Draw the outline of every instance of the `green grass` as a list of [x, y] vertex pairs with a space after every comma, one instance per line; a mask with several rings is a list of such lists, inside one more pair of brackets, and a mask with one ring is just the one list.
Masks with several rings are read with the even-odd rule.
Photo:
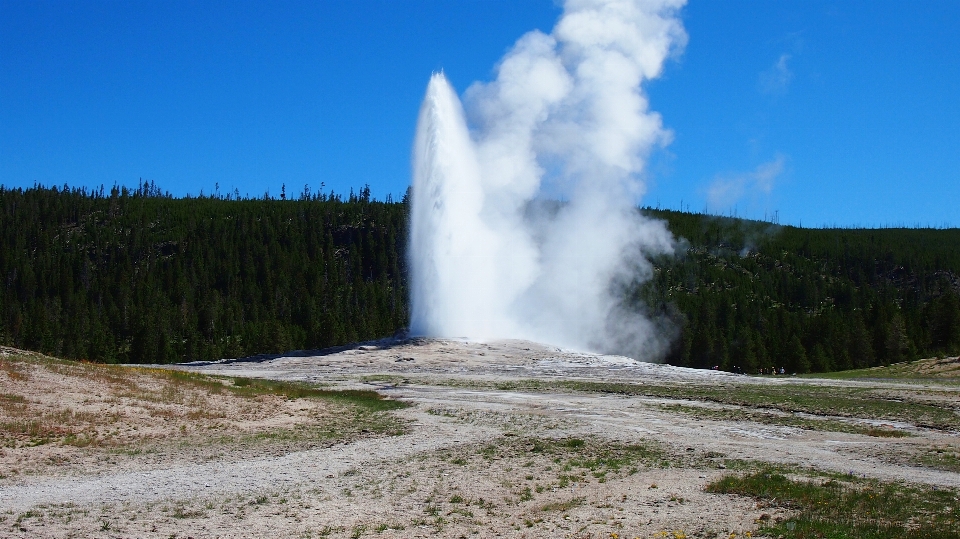
[[[388, 411], [408, 407], [408, 403], [386, 399], [376, 391], [370, 390], [334, 390], [318, 388], [305, 383], [240, 377], [236, 378], [225, 378], [233, 383], [224, 387], [236, 394], [246, 396], [273, 395], [293, 399], [308, 398], [329, 400], [348, 405], [356, 406], [372, 412]], [[186, 375], [191, 380], [197, 378], [198, 382], [202, 383], [203, 378], [209, 378], [215, 383], [219, 383], [218, 378], [196, 373], [177, 371], [170, 371]]]
[[799, 428], [816, 431], [849, 433], [866, 435], [875, 437], [898, 438], [911, 436], [910, 432], [889, 428], [881, 428], [858, 425], [836, 420], [801, 417], [791, 414], [786, 415], [747, 409], [718, 409], [676, 404], [660, 405], [663, 410], [670, 412], [677, 412], [696, 417], [714, 420], [737, 421], [749, 421], [769, 425]]
[[915, 463], [926, 467], [955, 472], [960, 473], [960, 449], [947, 447], [934, 447], [922, 453], [915, 459]]
[[[552, 486], [564, 488], [574, 483], [582, 483], [592, 477], [599, 482], [605, 482], [614, 478], [632, 475], [638, 471], [640, 467], [701, 466], [707, 463], [702, 457], [688, 453], [671, 453], [654, 443], [634, 444], [622, 444], [591, 438], [586, 439], [572, 438], [562, 439], [518, 438], [512, 441], [489, 445], [480, 449], [480, 456], [485, 460], [518, 458], [527, 459], [534, 455], [551, 460], [559, 466], [547, 476], [533, 476], [526, 479], [541, 482], [539, 491]], [[516, 493], [522, 502], [532, 499], [531, 487], [526, 487]]]
[[597, 382], [560, 382], [568, 388], [596, 392], [699, 400], [724, 404], [783, 411], [856, 418], [900, 420], [927, 427], [944, 430], [960, 428], [960, 417], [951, 408], [928, 403], [905, 401], [892, 401], [887, 397], [874, 394], [870, 388], [851, 388], [829, 387], [795, 384], [780, 386], [744, 384], [733, 387], [701, 386], [658, 386], [634, 384], [617, 384]]
[[570, 459], [568, 463], [573, 468], [578, 468], [591, 471], [598, 478], [604, 477], [608, 471], [619, 472], [624, 468], [630, 467], [637, 463], [658, 464], [662, 462], [664, 455], [662, 451], [641, 445], [622, 445], [624, 446], [600, 447], [588, 454]]
[[804, 539], [820, 538], [829, 539], [853, 538], [866, 539], [893, 539], [905, 538], [960, 539], [960, 492], [954, 489], [925, 488], [840, 476], [823, 476], [802, 480], [788, 478], [785, 470], [769, 468], [742, 475], [728, 475], [708, 485], [706, 490], [713, 493], [732, 494], [752, 497], [762, 504], [787, 508], [795, 512], [795, 516], [780, 522], [772, 522], [760, 530], [765, 536]]
[[370, 411], [388, 411], [407, 407], [407, 403], [386, 399], [374, 390], [333, 390], [319, 388], [306, 383], [255, 378], [214, 376], [201, 373], [171, 369], [166, 369], [129, 367], [135, 369], [148, 370], [169, 380], [201, 387], [215, 393], [227, 391], [235, 395], [245, 397], [254, 397], [264, 395], [278, 396], [293, 400], [302, 398], [323, 399], [360, 407]]
[[916, 388], [901, 393], [899, 399], [891, 399], [889, 394], [871, 387], [847, 387], [825, 386], [799, 383], [778, 385], [742, 383], [732, 384], [673, 384], [661, 382], [647, 384], [603, 382], [575, 380], [540, 380], [532, 379], [500, 382], [454, 379], [437, 380], [431, 379], [416, 380], [410, 379], [412, 383], [510, 391], [552, 391], [581, 392], [703, 401], [721, 404], [786, 412], [858, 419], [901, 421], [921, 427], [939, 430], [960, 430], [960, 417], [950, 400], [922, 401], [924, 393], [939, 393]]

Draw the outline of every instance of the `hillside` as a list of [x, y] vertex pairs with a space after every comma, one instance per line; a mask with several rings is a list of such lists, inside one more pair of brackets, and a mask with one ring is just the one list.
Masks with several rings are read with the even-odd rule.
[[407, 322], [406, 297], [402, 268], [405, 224], [403, 205], [370, 200], [368, 189], [345, 200], [328, 195], [302, 196], [300, 200], [233, 200], [214, 198], [172, 199], [151, 185], [132, 191], [114, 188], [110, 193], [59, 189], [0, 190], [0, 304], [2, 311], [0, 342], [63, 357], [110, 362], [165, 363], [329, 346], [390, 334]]
[[[122, 188], [92, 192], [66, 188], [0, 189], [0, 343], [64, 357], [106, 362], [165, 363], [320, 348], [389, 335], [406, 325], [408, 314], [404, 267], [406, 208], [402, 202], [371, 200], [368, 188], [347, 197], [304, 193], [292, 200], [209, 197], [174, 199], [150, 184], [134, 190]], [[675, 365], [753, 372], [780, 366], [793, 373], [861, 368], [912, 359], [960, 353], [960, 229], [803, 229], [761, 222], [648, 209], [647, 214], [666, 220], [680, 241], [679, 256], [656, 260], [655, 280], [631, 292], [629, 300], [662, 320], [665, 330], [675, 332], [675, 345], [666, 360]]]
[[827, 371], [866, 367], [937, 355], [955, 355], [960, 348], [960, 229], [806, 229], [738, 219], [664, 211], [648, 211], [653, 216], [666, 219], [675, 235], [683, 239], [680, 256], [659, 260], [655, 279], [638, 294], [657, 312], [682, 330], [667, 361], [674, 365], [756, 372], [761, 368], [783, 367], [789, 372]]

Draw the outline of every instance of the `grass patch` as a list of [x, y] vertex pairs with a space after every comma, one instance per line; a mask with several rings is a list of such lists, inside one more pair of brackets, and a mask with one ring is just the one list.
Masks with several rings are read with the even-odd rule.
[[744, 475], [728, 475], [706, 486], [707, 492], [748, 496], [763, 504], [788, 508], [796, 512], [795, 516], [784, 521], [769, 524], [760, 530], [766, 536], [789, 538], [829, 538], [892, 539], [920, 537], [935, 539], [960, 539], [960, 494], [956, 490], [912, 487], [897, 483], [890, 483], [837, 476], [827, 476], [804, 480], [790, 479], [783, 470], [764, 469]]
[[586, 502], [584, 497], [578, 497], [562, 502], [556, 502], [545, 504], [539, 509], [544, 512], [565, 512], [582, 505]]
[[592, 382], [560, 382], [569, 388], [596, 392], [676, 398], [685, 398], [745, 407], [764, 408], [783, 412], [870, 419], [885, 419], [911, 422], [919, 426], [947, 430], [960, 427], [960, 417], [951, 406], [909, 401], [894, 401], [885, 396], [875, 395], [870, 388], [846, 388], [793, 384], [782, 386], [743, 384], [734, 388], [710, 386], [657, 386]]
[[199, 383], [208, 383], [203, 379], [208, 379], [240, 396], [251, 396], [269, 395], [278, 396], [293, 400], [304, 398], [323, 399], [359, 407], [374, 412], [396, 410], [410, 406], [404, 402], [387, 399], [375, 391], [371, 390], [333, 390], [320, 388], [304, 383], [261, 379], [239, 378], [224, 378], [232, 383], [226, 386], [219, 382], [220, 378], [201, 374], [178, 371], [170, 371], [188, 375], [188, 379], [192, 381], [196, 379]]
[[701, 466], [705, 461], [691, 453], [669, 453], [653, 443], [639, 444], [623, 444], [590, 438], [545, 439], [518, 438], [483, 447], [478, 451], [483, 460], [524, 461], [533, 457], [554, 463], [547, 469], [551, 472], [546, 475], [527, 475], [525, 480], [538, 482], [534, 489], [525, 485], [514, 492], [521, 502], [533, 500], [534, 490], [538, 493], [549, 488], [562, 488], [595, 480], [601, 483], [635, 474], [641, 467], [667, 467], [675, 465]]
[[892, 428], [886, 428], [858, 425], [839, 420], [799, 417], [790, 413], [775, 413], [761, 410], [741, 409], [720, 409], [678, 404], [659, 405], [662, 410], [669, 412], [676, 412], [700, 418], [729, 421], [749, 421], [768, 425], [799, 428], [816, 431], [852, 433], [876, 437], [898, 438], [912, 436], [909, 432]]
[[954, 383], [960, 382], [960, 358], [930, 358], [921, 360], [890, 364], [892, 365], [827, 373], [820, 373], [803, 375], [803, 377], [847, 380], [852, 379], [878, 380], [927, 381], [934, 380], [939, 382]]
[[306, 383], [242, 377], [225, 377], [172, 369], [132, 367], [118, 367], [146, 371], [172, 381], [184, 383], [216, 393], [227, 391], [240, 397], [254, 397], [266, 395], [278, 396], [292, 400], [304, 398], [323, 399], [360, 407], [372, 411], [386, 411], [399, 409], [409, 406], [405, 403], [387, 399], [373, 390], [338, 390], [322, 389]]
[[[64, 360], [30, 353], [2, 356], [0, 384], [0, 447], [13, 449], [55, 444], [80, 448], [138, 446], [146, 440], [152, 443], [192, 443], [200, 436], [229, 440], [231, 432], [252, 440], [261, 439], [281, 442], [312, 443], [317, 440], [342, 439], [364, 434], [398, 434], [405, 431], [404, 421], [386, 412], [406, 407], [406, 403], [388, 399], [372, 390], [330, 390], [304, 383], [237, 377], [215, 376], [182, 370], [151, 367], [97, 364]], [[297, 419], [280, 429], [270, 426], [270, 418], [278, 414], [289, 414]], [[291, 401], [302, 399], [328, 402], [330, 406], [301, 406], [282, 403], [275, 398]], [[64, 390], [74, 400], [67, 403], [43, 397]], [[159, 434], [144, 426], [162, 429]]]
[[16, 355], [12, 356], [0, 357], [0, 372], [4, 373], [11, 381], [16, 382], [26, 381], [29, 377], [24, 371], [22, 364], [23, 356]]
[[915, 388], [902, 392], [899, 399], [892, 399], [889, 394], [870, 387], [837, 387], [798, 383], [777, 385], [742, 383], [703, 385], [656, 382], [656, 384], [603, 382], [575, 380], [537, 380], [533, 379], [497, 382], [479, 380], [435, 379], [409, 380], [417, 384], [490, 389], [505, 391], [567, 391], [703, 401], [743, 407], [844, 418], [901, 421], [921, 427], [939, 430], [960, 430], [960, 418], [955, 400], [941, 398], [923, 400], [926, 394], [942, 397], [941, 392]]
[[945, 447], [936, 447], [929, 449], [921, 454], [915, 459], [915, 463], [923, 466], [948, 471], [960, 473], [960, 449]]
[[899, 438], [911, 436], [910, 433], [900, 430], [889, 428], [871, 427], [864, 430], [863, 434], [870, 436], [876, 437], [895, 438]]

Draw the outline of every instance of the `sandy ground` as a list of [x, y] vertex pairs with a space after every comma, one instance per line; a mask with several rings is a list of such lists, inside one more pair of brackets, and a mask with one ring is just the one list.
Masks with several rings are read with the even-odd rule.
[[[704, 493], [704, 485], [739, 466], [757, 462], [793, 465], [885, 480], [959, 488], [960, 473], [918, 465], [914, 456], [933, 447], [960, 451], [960, 432], [888, 419], [813, 417], [904, 431], [909, 437], [880, 437], [710, 415], [716, 410], [750, 411], [706, 400], [632, 396], [569, 389], [507, 390], [503, 384], [519, 381], [590, 381], [670, 386], [710, 386], [733, 392], [747, 385], [813, 385], [830, 388], [860, 388], [900, 398], [910, 394], [948, 403], [960, 402], [960, 387], [956, 383], [822, 380], [788, 377], [753, 377], [633, 362], [626, 358], [569, 352], [522, 341], [483, 343], [437, 340], [385, 341], [337, 350], [182, 365], [175, 368], [208, 374], [304, 381], [335, 388], [372, 388], [412, 406], [392, 413], [407, 425], [404, 435], [353, 432], [335, 442], [312, 440], [309, 430], [337, 420], [337, 410], [299, 400], [232, 401], [200, 395], [180, 395], [183, 412], [162, 398], [163, 387], [154, 387], [156, 411], [135, 402], [136, 392], [122, 398], [96, 387], [57, 389], [56, 399], [88, 414], [112, 409], [124, 418], [114, 430], [149, 449], [141, 453], [67, 446], [6, 447], [0, 455], [3, 467], [20, 469], [0, 478], [0, 537], [726, 537], [754, 534], [762, 522], [789, 517], [786, 510], [743, 498]], [[306, 434], [286, 441], [243, 439], [243, 433], [272, 428], [303, 428]], [[42, 374], [8, 371], [0, 376], [2, 394], [13, 395]], [[202, 429], [214, 430], [232, 441], [213, 443]], [[190, 417], [203, 397], [204, 417]], [[26, 402], [45, 401], [33, 393]], [[55, 378], [43, 382], [56, 388]]]

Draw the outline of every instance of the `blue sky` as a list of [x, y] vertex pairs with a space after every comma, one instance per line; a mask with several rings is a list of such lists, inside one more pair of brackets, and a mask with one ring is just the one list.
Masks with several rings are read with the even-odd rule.
[[[475, 80], [489, 80], [497, 61], [519, 36], [534, 28], [549, 32], [561, 11], [552, 0], [449, 0], [268, 2], [0, 0], [0, 184], [9, 186], [53, 185], [135, 185], [142, 177], [177, 195], [239, 191], [240, 195], [302, 191], [304, 185], [343, 193], [369, 183], [375, 197], [400, 196], [409, 184], [410, 151], [419, 104], [431, 72], [442, 69], [460, 92]], [[646, 175], [650, 187], [643, 204], [762, 218], [776, 212], [781, 222], [809, 226], [960, 226], [960, 2], [953, 0], [911, 2], [786, 0], [691, 1], [681, 14], [690, 39], [685, 49], [648, 88], [652, 109], [661, 113], [675, 140], [653, 156]]]

